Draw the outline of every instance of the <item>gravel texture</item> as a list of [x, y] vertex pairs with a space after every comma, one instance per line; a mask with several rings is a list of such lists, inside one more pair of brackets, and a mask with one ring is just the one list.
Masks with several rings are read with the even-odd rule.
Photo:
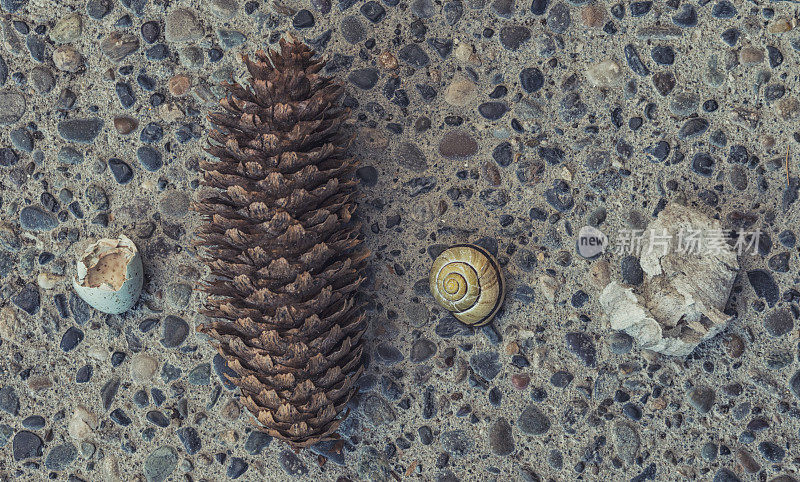
[[[0, 480], [141, 481], [301, 480], [444, 481], [646, 480], [793, 481], [800, 470], [800, 397], [798, 257], [797, 244], [800, 135], [797, 65], [800, 51], [796, 1], [697, 1], [465, 0], [207, 0], [0, 0]], [[365, 289], [369, 318], [369, 364], [340, 432], [342, 439], [296, 453], [253, 426], [224, 375], [231, 372], [195, 330], [202, 300], [196, 287], [203, 274], [192, 232], [198, 220], [189, 209], [197, 187], [209, 112], [218, 102], [221, 81], [245, 78], [239, 55], [275, 44], [288, 31], [305, 40], [330, 60], [325, 71], [347, 85], [344, 103], [352, 109], [353, 154], [361, 159], [361, 215], [366, 242], [374, 253]], [[575, 234], [584, 225], [595, 226], [613, 239], [622, 229], [643, 229], [669, 200], [679, 197], [720, 219], [727, 230], [762, 230], [756, 250], [740, 257], [741, 269], [726, 311], [735, 318], [724, 331], [683, 359], [658, 356], [608, 327], [596, 298], [610, 278], [636, 286], [643, 282], [639, 258], [619, 252], [584, 260], [575, 249]], [[429, 265], [449, 244], [475, 242], [496, 255], [509, 283], [504, 309], [490, 326], [473, 330], [434, 305], [426, 284]], [[144, 254], [145, 284], [141, 300], [124, 315], [104, 315], [87, 306], [70, 288], [75, 258], [89, 240], [126, 233]]]

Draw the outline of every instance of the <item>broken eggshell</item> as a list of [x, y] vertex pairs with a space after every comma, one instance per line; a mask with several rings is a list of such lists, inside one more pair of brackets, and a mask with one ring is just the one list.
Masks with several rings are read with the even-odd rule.
[[97, 310], [105, 313], [116, 314], [122, 313], [131, 308], [140, 296], [143, 282], [143, 268], [140, 255], [134, 243], [124, 235], [120, 235], [118, 239], [101, 239], [87, 247], [84, 253], [77, 259], [77, 274], [73, 281], [73, 287], [80, 298]]

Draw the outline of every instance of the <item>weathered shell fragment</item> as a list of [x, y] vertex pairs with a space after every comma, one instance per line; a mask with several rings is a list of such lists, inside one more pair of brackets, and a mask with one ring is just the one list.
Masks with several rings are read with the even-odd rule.
[[90, 245], [77, 261], [77, 274], [73, 281], [73, 287], [78, 295], [92, 307], [104, 313], [118, 314], [129, 310], [140, 296], [143, 280], [143, 265], [138, 251], [132, 240], [121, 234], [118, 239], [101, 239]]
[[[643, 236], [640, 263], [645, 275], [644, 282], [635, 290], [616, 281], [609, 283], [601, 293], [600, 303], [608, 317], [611, 329], [624, 331], [637, 340], [641, 347], [664, 354], [681, 356], [689, 355], [699, 343], [718, 334], [732, 318], [723, 312], [739, 268], [736, 250], [722, 238], [722, 228], [720, 222], [695, 209], [673, 202], [666, 206], [648, 228]], [[692, 244], [687, 243], [688, 233], [701, 233]]]

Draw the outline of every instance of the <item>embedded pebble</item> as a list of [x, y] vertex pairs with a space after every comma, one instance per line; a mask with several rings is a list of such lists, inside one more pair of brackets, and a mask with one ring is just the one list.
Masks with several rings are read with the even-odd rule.
[[186, 8], [176, 8], [169, 13], [166, 17], [164, 34], [165, 38], [168, 42], [186, 42], [195, 41], [201, 38], [204, 33], [195, 13], [191, 10]]

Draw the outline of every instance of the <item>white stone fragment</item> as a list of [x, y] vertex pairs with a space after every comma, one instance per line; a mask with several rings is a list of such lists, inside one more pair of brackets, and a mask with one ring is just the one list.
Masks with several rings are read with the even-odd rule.
[[[724, 328], [731, 318], [723, 312], [739, 268], [736, 252], [722, 237], [722, 227], [720, 222], [695, 209], [673, 202], [665, 207], [644, 233], [640, 262], [645, 275], [644, 283], [635, 290], [616, 281], [609, 283], [601, 293], [599, 301], [607, 316], [612, 329], [625, 331], [635, 339], [642, 348], [669, 355], [687, 356], [701, 342], [714, 336]], [[691, 232], [700, 233], [694, 249], [686, 249], [686, 236]]]

